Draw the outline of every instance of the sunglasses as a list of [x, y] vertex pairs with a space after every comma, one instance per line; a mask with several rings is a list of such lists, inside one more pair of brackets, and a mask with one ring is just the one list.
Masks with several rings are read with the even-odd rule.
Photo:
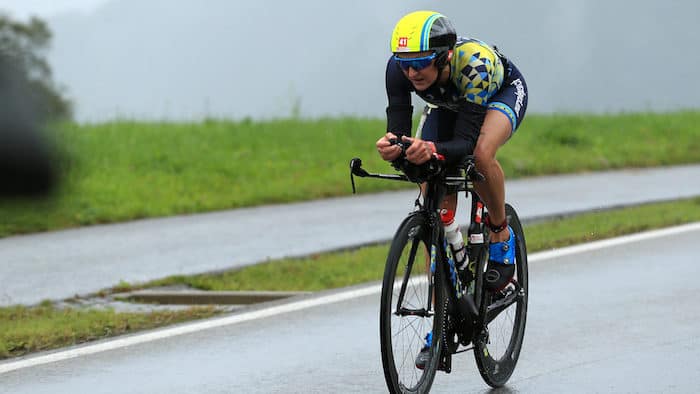
[[438, 55], [435, 53], [431, 53], [433, 54], [424, 57], [410, 58], [401, 58], [394, 54], [394, 58], [396, 61], [404, 71], [408, 71], [409, 68], [413, 68], [415, 71], [419, 71], [429, 66], [436, 57]]

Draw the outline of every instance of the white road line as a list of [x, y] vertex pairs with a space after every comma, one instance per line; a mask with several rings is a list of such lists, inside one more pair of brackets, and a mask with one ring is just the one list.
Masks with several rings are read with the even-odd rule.
[[325, 296], [298, 301], [244, 313], [185, 324], [174, 327], [161, 329], [146, 333], [133, 335], [75, 348], [0, 364], [0, 374], [16, 370], [69, 359], [102, 352], [176, 336], [249, 321], [338, 302], [373, 294], [381, 292], [381, 285], [375, 285], [331, 294]]
[[528, 262], [534, 262], [544, 260], [553, 259], [574, 254], [587, 252], [615, 246], [631, 243], [688, 232], [700, 230], [700, 222], [697, 222], [684, 225], [639, 233], [598, 241], [542, 252], [535, 253], [528, 255]]
[[[369, 286], [274, 306], [267, 308], [233, 315], [180, 325], [175, 327], [161, 329], [141, 334], [137, 334], [42, 355], [25, 358], [0, 364], [0, 374], [12, 371], [102, 352], [181, 335], [249, 321], [338, 302], [370, 295], [380, 293], [382, 289], [380, 285]], [[538, 253], [534, 253], [529, 256], [529, 262], [541, 261], [635, 242], [687, 232], [700, 230], [700, 222], [686, 225], [641, 233]]]

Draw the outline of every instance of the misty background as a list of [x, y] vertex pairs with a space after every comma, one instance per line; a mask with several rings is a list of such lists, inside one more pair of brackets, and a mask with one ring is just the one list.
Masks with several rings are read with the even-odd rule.
[[398, 0], [335, 2], [316, 0], [279, 1], [183, 0], [101, 0], [88, 7], [75, 7], [69, 11], [54, 10], [45, 18], [54, 34], [49, 60], [56, 80], [74, 102], [76, 121], [97, 122], [121, 118], [151, 120], [197, 120], [208, 117], [236, 119], [248, 118], [259, 119], [294, 116], [309, 117], [351, 115], [383, 118], [385, 109], [384, 70], [389, 54], [389, 38], [395, 23], [403, 14], [418, 9], [435, 9], [451, 18], [460, 35], [476, 37], [495, 45], [521, 69], [530, 88], [529, 113], [576, 112], [665, 111], [698, 107], [700, 84], [695, 72], [700, 68], [700, 29], [697, 25], [700, 3], [695, 0], [664, 1], [580, 0], [506, 0], [496, 3], [460, 1], [414, 1]]

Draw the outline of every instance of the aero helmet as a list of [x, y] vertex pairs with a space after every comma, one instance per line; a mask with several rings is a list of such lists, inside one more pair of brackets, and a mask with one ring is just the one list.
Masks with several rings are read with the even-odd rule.
[[457, 37], [456, 32], [452, 24], [447, 17], [439, 13], [432, 11], [416, 11], [406, 15], [399, 20], [394, 29], [391, 40], [391, 52], [396, 53], [429, 51], [433, 51], [437, 54], [438, 64], [445, 64], [448, 51], [454, 47]]

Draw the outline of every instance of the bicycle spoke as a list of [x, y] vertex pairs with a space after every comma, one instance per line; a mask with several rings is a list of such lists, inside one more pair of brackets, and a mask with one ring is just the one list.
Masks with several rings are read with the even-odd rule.
[[395, 336], [402, 333], [407, 329], [405, 328], [412, 328], [414, 332], [415, 333], [420, 335], [419, 331], [415, 329], [415, 328], [412, 322], [408, 321], [407, 324], [403, 324], [403, 328], [401, 328], [398, 332], [394, 333], [394, 337]]
[[[409, 320], [395, 336], [400, 338], [399, 342], [406, 344], [405, 348], [410, 349], [420, 348], [422, 345], [419, 339], [420, 328], [417, 328], [415, 322]], [[410, 375], [410, 379], [406, 377], [406, 383], [410, 382], [410, 386], [414, 384], [419, 380], [418, 374], [421, 372], [415, 367], [414, 360], [415, 354], [412, 352], [402, 352], [400, 366], [397, 371], [401, 375]]]

